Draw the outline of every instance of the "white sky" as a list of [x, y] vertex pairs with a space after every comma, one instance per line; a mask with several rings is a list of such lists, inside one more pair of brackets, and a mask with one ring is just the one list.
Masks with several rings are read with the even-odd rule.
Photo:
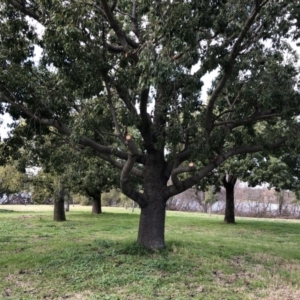
[[10, 123], [12, 120], [8, 114], [4, 114], [6, 115], [0, 115], [0, 136], [2, 140], [3, 138], [7, 137], [7, 131], [9, 131], [9, 128], [7, 127], [8, 123]]

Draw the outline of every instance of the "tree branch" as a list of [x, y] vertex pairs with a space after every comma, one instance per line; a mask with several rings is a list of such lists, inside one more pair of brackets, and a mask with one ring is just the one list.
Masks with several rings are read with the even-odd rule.
[[142, 89], [140, 100], [140, 111], [141, 123], [139, 127], [139, 129], [143, 138], [145, 145], [146, 148], [149, 149], [154, 147], [153, 143], [152, 128], [152, 122], [151, 118], [147, 112], [147, 107], [149, 91], [149, 87]]
[[132, 30], [138, 39], [141, 45], [144, 42], [141, 39], [140, 32], [137, 19], [137, 6], [136, 1], [133, 1], [132, 14], [131, 18], [132, 24]]
[[127, 196], [136, 202], [142, 207], [144, 207], [147, 203], [145, 195], [138, 192], [131, 188], [129, 181], [130, 173], [131, 173], [135, 163], [136, 157], [138, 155], [138, 151], [136, 146], [131, 136], [127, 134], [126, 138], [126, 142], [128, 147], [128, 158], [122, 170], [120, 178], [121, 184], [121, 191]]
[[[244, 146], [237, 148], [233, 148], [224, 153], [219, 154], [216, 158], [209, 163], [193, 176], [188, 178], [180, 183], [181, 184], [177, 187], [174, 185], [167, 187], [167, 196], [170, 197], [182, 192], [186, 190], [196, 184], [216, 168], [220, 165], [226, 160], [231, 157], [239, 154], [252, 153], [258, 152], [264, 150], [265, 147], [261, 146]], [[282, 137], [272, 144], [268, 145], [268, 148], [273, 149], [273, 150], [278, 148], [285, 143], [288, 137]]]
[[225, 111], [221, 113], [217, 116], [214, 117], [214, 121], [215, 121], [222, 117], [223, 115], [234, 112], [235, 110], [234, 109], [230, 109], [230, 110]]
[[111, 10], [112, 14], [115, 9], [117, 5], [118, 0], [114, 0], [110, 10]]
[[237, 179], [238, 178], [233, 175], [229, 174], [228, 177], [228, 179], [226, 179], [226, 175], [223, 176], [222, 181], [225, 188], [232, 186], [234, 186], [237, 180]]
[[213, 127], [213, 111], [215, 103], [219, 95], [225, 86], [232, 72], [236, 57], [238, 56], [241, 44], [251, 26], [254, 22], [256, 17], [259, 12], [260, 8], [258, 7], [254, 7], [252, 12], [241, 31], [236, 41], [233, 46], [233, 47], [229, 56], [229, 60], [227, 66], [224, 70], [224, 73], [222, 77], [217, 86], [213, 92], [210, 98], [207, 106], [207, 110], [205, 124], [206, 132], [210, 133]]
[[245, 120], [236, 121], [232, 120], [224, 121], [214, 124], [215, 127], [220, 126], [229, 125], [229, 128], [232, 129], [246, 124], [262, 120], [266, 120], [271, 118], [278, 117], [282, 114], [279, 113], [272, 113], [274, 114], [269, 114], [256, 116]]
[[109, 80], [115, 87], [119, 96], [122, 100], [126, 106], [129, 112], [136, 118], [138, 118], [139, 117], [137, 111], [135, 107], [132, 103], [129, 98], [129, 96], [124, 89], [123, 86], [119, 85], [116, 81], [113, 81], [109, 76], [108, 78]]
[[118, 23], [114, 17], [110, 8], [106, 0], [101, 0], [102, 6], [107, 18], [110, 25], [113, 30], [117, 36], [122, 46], [126, 53], [130, 52], [131, 48], [132, 47], [136, 49], [138, 48], [138, 44], [137, 44], [127, 37], [125, 33], [123, 32]]
[[182, 181], [179, 180], [178, 175], [183, 173], [190, 172], [194, 171], [195, 170], [194, 163], [190, 162], [188, 166], [181, 166], [174, 169], [173, 170], [171, 174], [171, 178], [172, 182], [177, 189], [181, 190], [183, 188], [182, 184], [183, 185]]
[[107, 48], [110, 52], [116, 53], [120, 53], [124, 52], [124, 48], [122, 46], [114, 45], [112, 45], [107, 43], [105, 44]]
[[14, 0], [8, 0], [8, 3], [12, 5], [15, 8], [26, 15], [40, 22], [40, 16], [34, 12], [30, 9], [26, 7], [26, 2], [24, 1], [23, 0], [21, 4], [20, 1]]
[[[123, 169], [125, 164], [120, 162], [120, 161], [115, 160], [109, 155], [105, 155], [97, 152], [95, 155], [109, 163], [113, 166], [121, 170]], [[143, 179], [144, 173], [142, 170], [136, 168], [132, 168], [131, 173], [137, 177]]]
[[149, 91], [149, 88], [147, 87], [142, 90], [140, 100], [140, 112], [141, 118], [143, 122], [145, 125], [149, 125], [149, 120], [147, 112], [147, 107]]
[[125, 140], [121, 132], [119, 124], [117, 118], [116, 112], [112, 102], [112, 97], [110, 87], [108, 83], [107, 77], [105, 75], [105, 82], [108, 98], [107, 96], [109, 106], [111, 111], [112, 116], [114, 124], [115, 124], [116, 132], [119, 139], [122, 143], [125, 143]]

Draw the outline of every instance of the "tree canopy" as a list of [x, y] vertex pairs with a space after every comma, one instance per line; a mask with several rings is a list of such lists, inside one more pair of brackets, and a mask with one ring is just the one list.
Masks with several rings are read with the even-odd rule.
[[[2, 112], [9, 112], [14, 119], [25, 118], [29, 132], [41, 135], [50, 131], [64, 136], [67, 144], [91, 148], [96, 156], [120, 170], [120, 183], [122, 192], [142, 207], [138, 242], [149, 248], [159, 248], [164, 246], [164, 230], [165, 206], [167, 199], [197, 184], [231, 156], [277, 148], [298, 132], [299, 94], [295, 87], [297, 81], [296, 54], [287, 41], [299, 39], [299, 5], [298, 1], [245, 0], [183, 1], [103, 0], [81, 1], [7, 0], [1, 2], [0, 98]], [[205, 102], [201, 100], [202, 76], [214, 70], [218, 72]], [[139, 177], [143, 182], [143, 192], [135, 190], [131, 184], [132, 177]], [[34, 63], [34, 47], [42, 47], [42, 56], [38, 64]], [[32, 24], [33, 19], [44, 32], [40, 34]], [[172, 184], [167, 184], [171, 176]]]

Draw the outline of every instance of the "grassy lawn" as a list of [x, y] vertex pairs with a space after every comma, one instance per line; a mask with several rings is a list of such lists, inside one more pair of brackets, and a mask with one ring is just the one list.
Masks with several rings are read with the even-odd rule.
[[66, 222], [56, 223], [52, 221], [52, 206], [12, 206], [2, 205], [0, 209], [0, 299], [88, 299], [170, 299], [218, 299], [222, 300], [247, 299], [300, 299], [300, 221], [250, 219], [238, 218], [237, 225], [226, 225], [222, 223], [222, 217], [195, 213], [167, 212], [166, 237], [167, 249], [159, 252], [148, 252], [134, 244], [137, 235], [138, 219], [138, 211], [134, 212], [120, 208], [104, 208], [104, 214], [97, 216], [91, 215], [91, 207], [70, 207]]

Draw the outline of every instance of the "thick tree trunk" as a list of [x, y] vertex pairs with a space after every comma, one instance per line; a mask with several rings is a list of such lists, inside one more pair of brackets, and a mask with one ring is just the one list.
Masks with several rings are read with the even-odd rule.
[[157, 155], [148, 155], [145, 173], [145, 177], [144, 192], [147, 198], [147, 204], [141, 208], [138, 236], [137, 242], [141, 245], [149, 249], [160, 249], [165, 247], [164, 230], [165, 232], [165, 224], [166, 204], [167, 200], [164, 196], [163, 192], [168, 180], [164, 175], [164, 165], [163, 155], [155, 154]]
[[64, 194], [65, 196], [64, 188], [60, 188], [60, 189], [57, 196], [54, 201], [54, 221], [66, 221], [64, 205]]
[[92, 197], [93, 201], [92, 206], [92, 213], [95, 214], [100, 214], [102, 213], [101, 196], [101, 192], [97, 193], [94, 193]]
[[141, 209], [139, 228], [138, 237], [138, 243], [143, 246], [149, 249], [160, 249], [165, 247], [164, 231], [165, 229], [165, 222], [166, 204], [160, 202], [166, 202], [164, 201], [156, 202], [152, 203]]
[[235, 224], [235, 213], [234, 194], [234, 189], [237, 178], [232, 175], [229, 175], [227, 181], [225, 176], [224, 175], [223, 182], [226, 192], [226, 202], [225, 213], [224, 222], [230, 224]]

